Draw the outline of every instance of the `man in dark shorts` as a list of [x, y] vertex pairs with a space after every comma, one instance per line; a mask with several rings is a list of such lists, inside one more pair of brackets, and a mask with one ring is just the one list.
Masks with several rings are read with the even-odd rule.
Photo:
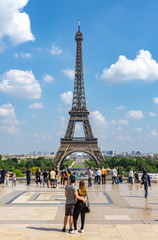
[[69, 217], [69, 232], [70, 234], [72, 230], [73, 231], [72, 227], [73, 219], [73, 215], [76, 202], [77, 198], [78, 199], [84, 202], [85, 204], [86, 202], [86, 200], [79, 196], [78, 195], [76, 186], [74, 186], [75, 181], [75, 177], [73, 176], [71, 176], [70, 180], [70, 184], [67, 184], [65, 188], [65, 196], [66, 198], [65, 209], [64, 226], [62, 230], [64, 233], [66, 230], [66, 226], [68, 219], [68, 215]]

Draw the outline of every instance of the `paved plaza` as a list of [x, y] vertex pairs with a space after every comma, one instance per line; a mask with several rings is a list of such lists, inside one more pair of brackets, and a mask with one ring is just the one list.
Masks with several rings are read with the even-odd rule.
[[[130, 185], [125, 183], [121, 184], [113, 185], [110, 182], [105, 185], [94, 185], [88, 191], [90, 201], [91, 213], [86, 215], [85, 232], [76, 234], [63, 233], [61, 230], [63, 226], [64, 210], [65, 199], [64, 194], [64, 188], [60, 186], [56, 189], [37, 187], [34, 182], [31, 186], [26, 186], [26, 183], [19, 183], [14, 187], [4, 187], [0, 184], [0, 240], [37, 240], [55, 239], [62, 240], [68, 239], [95, 240], [158, 240], [158, 186], [155, 182], [149, 190], [149, 195], [148, 199], [144, 199], [144, 191], [139, 184]], [[80, 227], [80, 217], [78, 223], [78, 230]]]

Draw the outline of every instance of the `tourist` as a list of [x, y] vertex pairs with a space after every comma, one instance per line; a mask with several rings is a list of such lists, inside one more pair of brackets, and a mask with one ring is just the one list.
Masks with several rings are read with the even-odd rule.
[[3, 168], [2, 167], [1, 174], [1, 183], [4, 184], [5, 182], [5, 178], [6, 170]]
[[9, 171], [7, 171], [5, 175], [6, 183], [7, 188], [9, 185]]
[[41, 172], [40, 168], [37, 168], [35, 175], [35, 181], [38, 186], [38, 183], [42, 184], [41, 183]]
[[61, 171], [60, 174], [60, 180], [61, 178], [60, 183], [62, 185], [64, 185], [64, 171]]
[[56, 179], [56, 173], [54, 169], [53, 168], [50, 172], [50, 182], [51, 188], [56, 188], [56, 183], [55, 185]]
[[134, 179], [134, 175], [133, 168], [131, 168], [129, 173], [128, 182], [129, 183], [133, 184], [134, 180], [133, 182]]
[[48, 180], [49, 174], [47, 170], [45, 170], [45, 172], [44, 170], [42, 174], [43, 178], [43, 187], [45, 187], [45, 183], [49, 189], [49, 182], [48, 184], [49, 178]]
[[142, 183], [140, 184], [144, 185], [145, 194], [145, 198], [147, 198], [148, 194], [148, 186], [151, 186], [150, 176], [148, 175], [146, 170], [144, 170], [144, 172], [142, 176]]
[[65, 204], [65, 210], [64, 225], [62, 231], [65, 232], [66, 230], [66, 226], [68, 219], [69, 216], [69, 233], [73, 233], [74, 230], [72, 229], [73, 217], [76, 201], [78, 199], [84, 202], [85, 204], [86, 202], [86, 200], [78, 195], [76, 186], [74, 186], [75, 180], [76, 179], [72, 176], [70, 179], [70, 183], [66, 185], [65, 190], [66, 203]]
[[88, 180], [88, 187], [92, 187], [92, 177], [93, 173], [91, 169], [89, 167], [87, 172]]
[[112, 174], [112, 184], [116, 183], [115, 184], [117, 183], [117, 179], [118, 173], [116, 168], [114, 167], [111, 172]]
[[102, 166], [101, 172], [102, 176], [101, 174], [102, 178], [102, 184], [106, 184], [106, 178], [107, 170], [103, 167]]
[[17, 174], [13, 173], [12, 178], [12, 187], [15, 186], [16, 186], [16, 175]]
[[[73, 233], [77, 233], [77, 221], [80, 214], [81, 216], [81, 227], [79, 231], [78, 229], [78, 232], [83, 233], [84, 231], [85, 214], [86, 210], [86, 205], [83, 201], [78, 199], [76, 204], [75, 206], [73, 218], [74, 224], [74, 230], [70, 232]], [[85, 183], [82, 179], [79, 183], [79, 189], [77, 191], [79, 196], [83, 198], [84, 200], [87, 195], [87, 193]]]
[[55, 187], [58, 188], [58, 182], [59, 178], [58, 180], [59, 176], [59, 172], [58, 168], [54, 168], [55, 174], [56, 172], [55, 183]]
[[32, 172], [30, 167], [28, 166], [27, 170], [26, 171], [26, 177], [27, 185], [30, 185]]
[[97, 183], [100, 184], [101, 182], [101, 177], [102, 173], [100, 169], [101, 168], [98, 168], [96, 173], [97, 177]]
[[68, 182], [68, 175], [66, 171], [65, 171], [63, 175], [64, 180], [63, 184], [64, 188], [67, 184]]

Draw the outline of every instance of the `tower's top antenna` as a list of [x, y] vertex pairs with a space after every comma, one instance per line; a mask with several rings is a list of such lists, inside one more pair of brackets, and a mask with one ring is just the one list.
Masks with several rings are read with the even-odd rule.
[[78, 19], [78, 32], [80, 32], [80, 19]]

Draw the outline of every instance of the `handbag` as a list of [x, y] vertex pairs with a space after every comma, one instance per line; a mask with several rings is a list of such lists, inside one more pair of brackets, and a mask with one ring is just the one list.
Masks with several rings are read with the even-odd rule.
[[85, 213], [88, 214], [92, 211], [90, 211], [89, 201], [88, 194], [87, 196], [87, 203]]

